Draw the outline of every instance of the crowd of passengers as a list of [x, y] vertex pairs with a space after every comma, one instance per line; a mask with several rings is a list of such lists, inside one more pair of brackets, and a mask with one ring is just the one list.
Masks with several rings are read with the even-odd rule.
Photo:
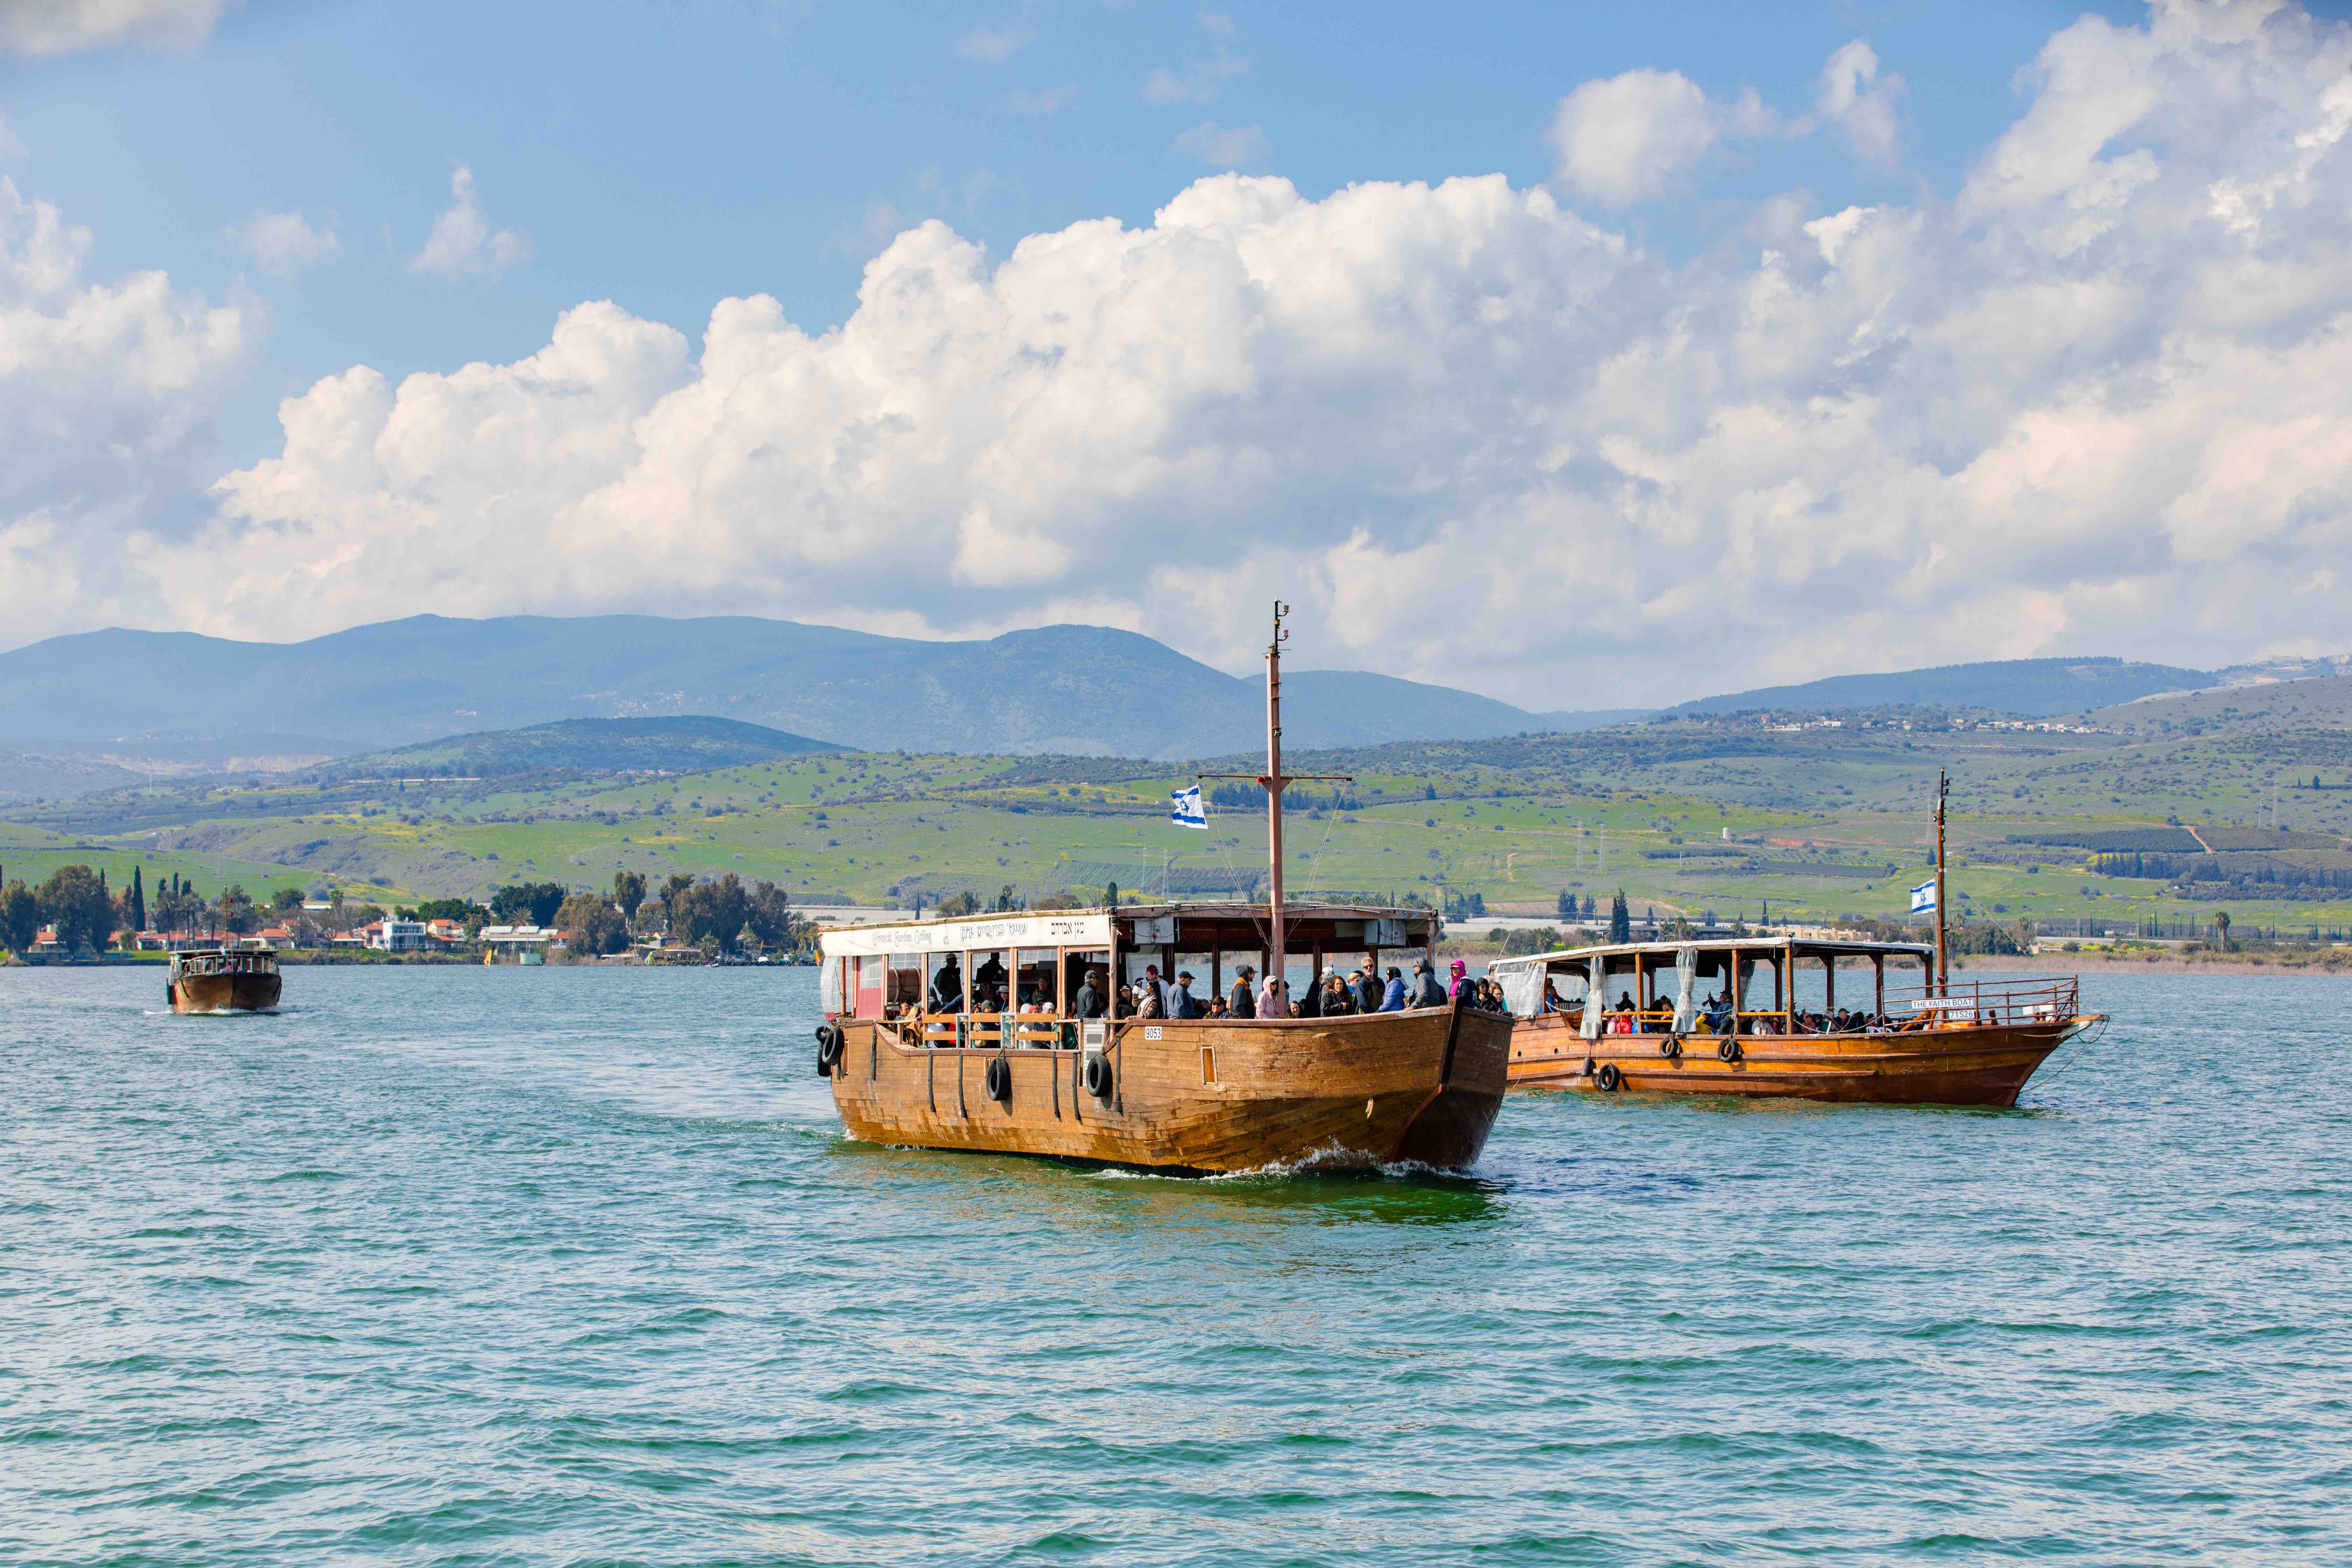
[[[1431, 961], [1424, 956], [1409, 977], [1394, 964], [1381, 972], [1368, 960], [1345, 975], [1330, 965], [1295, 998], [1286, 978], [1270, 974], [1260, 980], [1253, 965], [1240, 965], [1229, 994], [1199, 998], [1191, 991], [1196, 977], [1187, 969], [1163, 979], [1158, 964], [1148, 964], [1139, 978], [1121, 987], [1108, 988], [1103, 969], [1090, 966], [1071, 998], [1068, 1016], [1080, 1019], [1104, 1018], [1238, 1019], [1337, 1016], [1447, 1006], [1455, 996], [1466, 996], [1469, 1005], [1497, 1012], [1507, 1010], [1503, 994], [1494, 981], [1468, 978], [1464, 962], [1453, 960], [1448, 978], [1441, 982]], [[957, 959], [949, 956], [933, 977], [924, 1007], [885, 1006], [885, 1018], [1011, 1012], [1017, 1016], [1057, 1017], [1050, 994], [1015, 986], [1001, 960], [992, 954], [973, 971], [968, 995]]]
[[[1927, 1020], [1926, 1015], [1901, 1020], [1841, 1006], [1827, 1014], [1818, 1011], [1795, 1011], [1789, 1014], [1788, 1033], [1795, 1035], [1892, 1032], [1922, 1026]], [[1710, 993], [1696, 1010], [1692, 1033], [1717, 1035], [1775, 1035], [1782, 1032], [1781, 1016], [1748, 1014], [1742, 1022], [1728, 994]], [[1664, 1034], [1674, 1032], [1675, 1006], [1661, 1001], [1645, 1009], [1637, 1005], [1629, 991], [1622, 991], [1617, 1005], [1603, 1014], [1602, 1032], [1610, 1034]], [[1584, 1005], [1580, 998], [1564, 998], [1547, 985], [1547, 1010], [1581, 1016]]]

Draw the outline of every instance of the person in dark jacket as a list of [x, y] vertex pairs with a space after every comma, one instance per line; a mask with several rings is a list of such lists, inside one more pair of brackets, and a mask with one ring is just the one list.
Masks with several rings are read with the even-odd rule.
[[931, 982], [930, 1011], [937, 1013], [954, 1013], [961, 1010], [964, 1000], [964, 989], [961, 973], [956, 958], [951, 952], [945, 959]]
[[1354, 994], [1344, 979], [1334, 971], [1327, 970], [1321, 1002], [1321, 1016], [1328, 1017], [1351, 1016], [1357, 1012]]
[[1322, 1010], [1322, 984], [1319, 977], [1311, 975], [1294, 1000], [1294, 1016], [1304, 1018], [1319, 1017]]
[[1189, 988], [1193, 977], [1190, 971], [1180, 971], [1167, 993], [1166, 1013], [1169, 1017], [1178, 1019], [1199, 1019], [1202, 1016], [1200, 1005], [1191, 994]]
[[1417, 1008], [1444, 1007], [1448, 1000], [1444, 986], [1437, 978], [1432, 961], [1425, 956], [1416, 966], [1412, 1005]]
[[1368, 960], [1355, 973], [1352, 986], [1357, 1012], [1367, 1014], [1379, 1011], [1382, 999], [1382, 990], [1376, 968]]
[[1089, 969], [1072, 1001], [1074, 1016], [1083, 1019], [1100, 1018], [1104, 1011], [1104, 1000], [1101, 989], [1103, 972], [1098, 969]]
[[1228, 1016], [1233, 1018], [1255, 1018], [1257, 1015], [1254, 984], [1255, 972], [1252, 966], [1243, 965], [1236, 972], [1237, 977], [1228, 1000]]

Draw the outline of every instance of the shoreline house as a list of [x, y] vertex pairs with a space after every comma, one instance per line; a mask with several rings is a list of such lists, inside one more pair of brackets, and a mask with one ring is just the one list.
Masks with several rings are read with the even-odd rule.
[[562, 946], [565, 933], [557, 928], [523, 924], [520, 925], [486, 925], [481, 929], [479, 940], [495, 953], [509, 956], [519, 956], [524, 953], [542, 953], [550, 948]]
[[389, 952], [406, 952], [423, 951], [431, 946], [425, 921], [388, 917], [367, 926], [367, 945], [375, 950]]

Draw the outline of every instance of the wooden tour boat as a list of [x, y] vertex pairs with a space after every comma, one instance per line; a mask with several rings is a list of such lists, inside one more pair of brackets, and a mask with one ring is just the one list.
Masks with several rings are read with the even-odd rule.
[[1308, 1164], [1468, 1166], [1478, 1159], [1505, 1091], [1512, 1019], [1465, 1004], [1328, 1017], [1162, 1018], [1109, 1016], [1109, 994], [1155, 964], [1163, 979], [1188, 968], [1217, 995], [1241, 963], [1288, 973], [1291, 957], [1312, 958], [1312, 975], [1343, 954], [1410, 961], [1431, 955], [1439, 923], [1428, 910], [1286, 904], [1283, 891], [1280, 753], [1279, 670], [1282, 606], [1268, 653], [1268, 801], [1271, 893], [1268, 904], [1179, 902], [1087, 910], [1015, 912], [823, 931], [824, 1024], [818, 1028], [818, 1069], [829, 1077], [836, 1109], [854, 1137], [887, 1144], [1043, 1155], [1201, 1174]]
[[[1575, 1088], [1948, 1105], [2011, 1105], [2031, 1075], [2057, 1047], [2097, 1020], [2082, 1015], [2074, 978], [1939, 984], [1930, 945], [1793, 939], [1767, 932], [1747, 938], [1597, 945], [1496, 963], [1491, 971], [1520, 1021], [1512, 1038], [1511, 1087]], [[1733, 1013], [1702, 1007], [1702, 991], [1734, 998]], [[1800, 1008], [1797, 983], [1818, 973], [1821, 991]]]
[[273, 951], [239, 949], [208, 949], [173, 952], [168, 961], [167, 1002], [175, 1014], [268, 1011], [278, 1005], [282, 984], [279, 960]]
[[[2075, 978], [1951, 983], [1944, 918], [1946, 778], [1938, 780], [1935, 880], [1915, 890], [1915, 912], [1936, 912], [1935, 944], [1799, 939], [1766, 931], [1750, 937], [1598, 944], [1496, 963], [1490, 970], [1519, 1023], [1512, 1042], [1510, 1085], [1799, 1098], [1858, 1102], [2009, 1106], [2049, 1054], [2105, 1017], [2082, 1013]], [[1799, 1006], [1797, 982], [1820, 973], [1822, 991]], [[1717, 1005], [1702, 1010], [1697, 992], [1705, 984]], [[1866, 1008], [1854, 984], [1869, 970]], [[1841, 967], [1853, 980], [1840, 992]]]

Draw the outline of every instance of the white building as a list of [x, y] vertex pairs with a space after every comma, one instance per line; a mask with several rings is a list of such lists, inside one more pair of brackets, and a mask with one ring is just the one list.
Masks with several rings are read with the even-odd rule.
[[380, 951], [397, 952], [422, 951], [430, 945], [424, 921], [386, 918], [371, 934], [371, 945]]

